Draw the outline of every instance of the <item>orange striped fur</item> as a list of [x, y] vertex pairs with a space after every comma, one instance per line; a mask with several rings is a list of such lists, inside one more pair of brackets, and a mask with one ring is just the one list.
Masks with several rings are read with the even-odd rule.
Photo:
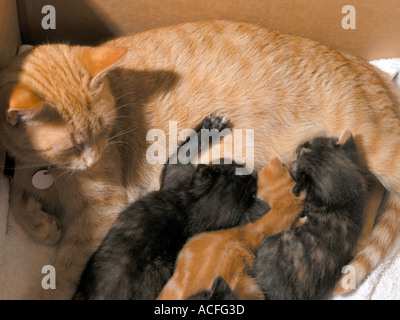
[[292, 190], [295, 184], [290, 176], [288, 168], [283, 166], [278, 158], [274, 158], [259, 172], [258, 181], [258, 192], [257, 196], [270, 204], [271, 210], [256, 221], [246, 225], [224, 230], [204, 233], [198, 235], [189, 240], [179, 254], [174, 273], [165, 286], [157, 299], [162, 300], [168, 300], [185, 299], [202, 290], [210, 290], [216, 276], [222, 276], [232, 289], [240, 300], [257, 299], [264, 299], [263, 294], [256, 282], [251, 276], [255, 253], [261, 243], [266, 237], [289, 228], [302, 211], [302, 198], [297, 198], [293, 195]]

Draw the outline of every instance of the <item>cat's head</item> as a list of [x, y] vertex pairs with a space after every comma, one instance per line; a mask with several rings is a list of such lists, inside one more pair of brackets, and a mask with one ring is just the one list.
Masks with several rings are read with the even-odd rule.
[[127, 54], [127, 48], [119, 47], [83, 47], [63, 45], [44, 45], [35, 48], [17, 57], [1, 75], [3, 79], [0, 84], [0, 101], [2, 110], [0, 118], [4, 133], [3, 142], [12, 154], [22, 160], [31, 162], [35, 161], [48, 163], [62, 168], [74, 170], [81, 170], [94, 166], [99, 160], [106, 145], [113, 126], [116, 113], [114, 100], [105, 77], [107, 71], [113, 68]]
[[187, 300], [237, 300], [237, 297], [235, 293], [230, 287], [228, 283], [226, 281], [222, 276], [218, 276], [214, 281], [211, 290], [204, 290], [197, 293], [187, 298]]
[[289, 168], [282, 163], [278, 158], [273, 158], [265, 165], [263, 169], [258, 172], [258, 186], [257, 197], [269, 203], [269, 205], [273, 208], [275, 203], [281, 201], [291, 201], [286, 197], [281, 197], [284, 196], [295, 197], [292, 192], [295, 185], [295, 183], [290, 174]]
[[324, 203], [331, 204], [334, 202], [343, 203], [348, 199], [350, 195], [355, 193], [362, 187], [364, 179], [364, 172], [358, 155], [355, 141], [350, 131], [344, 130], [339, 138], [317, 137], [310, 142], [306, 142], [298, 147], [296, 151], [295, 158], [291, 165], [290, 172], [296, 184], [292, 192], [297, 195], [302, 191], [306, 190], [308, 196], [312, 195]]
[[236, 168], [242, 167], [233, 162], [232, 164], [216, 164], [208, 165], [198, 164], [190, 186], [187, 191], [190, 195], [191, 203], [192, 201], [189, 220], [189, 228], [193, 234], [205, 231], [232, 227], [253, 221], [257, 219], [270, 210], [269, 205], [264, 201], [256, 198], [257, 188], [257, 178], [252, 175], [236, 175]]

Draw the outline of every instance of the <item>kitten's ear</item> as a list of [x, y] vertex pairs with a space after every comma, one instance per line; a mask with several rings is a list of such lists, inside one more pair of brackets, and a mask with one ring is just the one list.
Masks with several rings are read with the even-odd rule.
[[338, 140], [337, 145], [339, 145], [346, 149], [351, 150], [356, 149], [356, 146], [354, 138], [351, 132], [347, 129], [345, 129], [341, 134]]
[[351, 133], [348, 129], [344, 129], [340, 135], [338, 140], [336, 144], [339, 145], [344, 145], [349, 139], [353, 139], [353, 137]]
[[261, 199], [257, 198], [254, 201], [253, 205], [246, 211], [242, 219], [243, 224], [244, 223], [248, 223], [253, 222], [258, 219], [271, 210], [271, 209], [268, 203]]
[[303, 174], [300, 179], [299, 178], [297, 182], [295, 185], [292, 190], [292, 193], [297, 197], [299, 197], [302, 191], [306, 189], [309, 184], [309, 181], [305, 174]]
[[38, 112], [39, 107], [44, 101], [40, 97], [27, 87], [23, 85], [19, 84], [14, 87], [9, 99], [9, 106], [6, 112], [6, 119], [13, 127], [17, 124], [21, 116], [24, 117], [28, 117], [32, 116]]
[[128, 50], [128, 48], [124, 47], [105, 47], [82, 47], [81, 55], [83, 63], [93, 79], [108, 69], [124, 57]]
[[211, 300], [216, 300], [220, 299], [229, 294], [233, 291], [232, 290], [226, 281], [222, 276], [218, 276], [214, 281], [211, 290]]

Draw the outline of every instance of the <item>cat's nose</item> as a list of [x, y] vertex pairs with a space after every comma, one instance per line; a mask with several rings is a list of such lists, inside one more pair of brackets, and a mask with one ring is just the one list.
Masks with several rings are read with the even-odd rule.
[[87, 167], [89, 167], [89, 168], [94, 166], [99, 162], [100, 158], [98, 157], [96, 158], [89, 158], [87, 161]]
[[98, 152], [95, 151], [97, 150], [90, 150], [92, 149], [88, 150], [86, 156], [85, 154], [86, 166], [89, 168], [95, 166], [100, 160], [100, 156]]

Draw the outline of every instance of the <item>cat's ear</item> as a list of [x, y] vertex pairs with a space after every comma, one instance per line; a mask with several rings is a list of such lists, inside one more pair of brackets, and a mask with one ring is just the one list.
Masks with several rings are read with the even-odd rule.
[[352, 135], [350, 131], [348, 129], [344, 129], [340, 135], [337, 142], [337, 145], [343, 145], [349, 140], [347, 139], [352, 139]]
[[114, 65], [126, 55], [128, 48], [124, 47], [81, 47], [81, 57], [84, 64], [87, 70], [93, 79], [97, 77], [102, 74]]
[[9, 106], [6, 112], [6, 119], [12, 126], [16, 125], [21, 117], [25, 117], [26, 118], [31, 117], [37, 113], [40, 105], [44, 102], [40, 97], [27, 87], [24, 85], [19, 84], [14, 87], [9, 99]]
[[301, 174], [300, 178], [298, 178], [296, 183], [292, 190], [292, 193], [297, 197], [299, 197], [302, 191], [307, 189], [307, 188], [309, 185], [309, 179], [305, 174]]
[[226, 281], [222, 276], [217, 276], [219, 277], [216, 277], [212, 285], [211, 292], [211, 300], [218, 300], [225, 297], [230, 294], [233, 294], [233, 292], [229, 285]]
[[336, 144], [345, 147], [355, 147], [355, 141], [352, 134], [348, 129], [344, 129], [340, 135], [338, 140]]
[[261, 199], [257, 198], [254, 201], [254, 202], [250, 208], [246, 211], [243, 217], [243, 222], [248, 223], [253, 222], [261, 217], [265, 214], [270, 211], [270, 207], [268, 203]]

